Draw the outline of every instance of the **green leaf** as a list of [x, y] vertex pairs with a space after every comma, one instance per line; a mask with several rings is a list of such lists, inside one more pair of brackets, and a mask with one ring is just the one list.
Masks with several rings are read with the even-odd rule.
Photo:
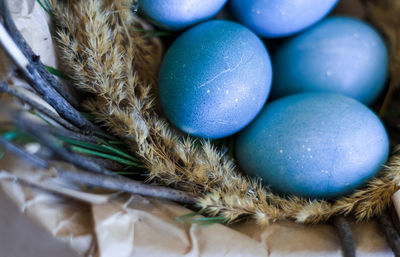
[[123, 145], [126, 143], [122, 141], [114, 141], [112, 140], [107, 142], [110, 144], [115, 145]]
[[98, 131], [94, 131], [94, 134], [100, 136], [101, 136], [110, 140], [115, 140], [115, 141], [119, 140], [115, 137], [103, 132]]
[[4, 134], [3, 135], [4, 139], [6, 139], [8, 141], [13, 141], [17, 136], [17, 132], [15, 131], [11, 131], [9, 132], [8, 132]]
[[53, 15], [53, 13], [51, 13], [49, 9], [39, 0], [37, 0], [38, 3], [44, 10], [45, 11], [50, 15]]
[[0, 150], [0, 159], [1, 161], [4, 156], [5, 152], [4, 152]]
[[133, 31], [138, 32], [142, 32], [144, 33], [144, 37], [158, 37], [169, 36], [173, 34], [172, 32], [159, 30], [150, 30], [134, 28]]
[[110, 146], [104, 145], [102, 145], [102, 147], [108, 150], [109, 150], [114, 153], [131, 160], [136, 162], [140, 162], [141, 161], [136, 158], [117, 149]]
[[56, 17], [54, 13], [54, 10], [52, 6], [48, 0], [43, 0], [44, 2], [44, 4], [41, 0], [37, 0], [37, 1], [39, 4], [44, 10], [51, 18], [52, 19], [54, 20]]
[[116, 171], [118, 172], [114, 172], [120, 175], [135, 175], [140, 174], [139, 172], [135, 171], [126, 171], [120, 172], [122, 171]]
[[63, 79], [68, 80], [72, 80], [71, 78], [60, 71], [52, 67], [45, 65], [44, 65], [47, 70], [52, 74]]
[[53, 126], [48, 120], [36, 111], [34, 110], [29, 110], [29, 114], [30, 113], [36, 116], [46, 123], [47, 125], [52, 126]]
[[226, 218], [222, 217], [205, 217], [199, 216], [202, 214], [198, 212], [194, 212], [192, 213], [186, 214], [178, 217], [174, 220], [177, 222], [181, 224], [190, 224], [209, 225], [225, 223], [226, 222]]
[[90, 121], [94, 121], [95, 119], [94, 115], [91, 114], [86, 112], [80, 112], [80, 114]]
[[69, 138], [61, 136], [56, 137], [58, 138], [64, 142], [65, 142], [69, 144], [78, 146], [93, 150], [106, 153], [113, 153], [113, 152], [107, 149], [102, 147], [102, 145], [94, 143], [87, 142]]
[[36, 141], [33, 137], [28, 134], [24, 132], [19, 130], [15, 130], [7, 131], [3, 130], [3, 132], [1, 134], [3, 138], [9, 141], [16, 141], [19, 143], [27, 143], [36, 142]]
[[100, 152], [91, 150], [84, 148], [76, 146], [71, 146], [71, 149], [76, 152], [79, 153], [85, 154], [92, 155], [108, 159], [113, 160], [120, 163], [136, 167], [137, 168], [144, 168], [144, 166], [143, 166], [138, 163], [116, 156]]
[[135, 162], [140, 163], [140, 161], [136, 158], [126, 153], [122, 152], [122, 151], [111, 146], [107, 144], [107, 142], [101, 139], [97, 139], [103, 143], [104, 144], [97, 144], [73, 139], [65, 137], [59, 136], [58, 138], [63, 141], [70, 144], [75, 145], [93, 150], [100, 152], [119, 155], [119, 156]]

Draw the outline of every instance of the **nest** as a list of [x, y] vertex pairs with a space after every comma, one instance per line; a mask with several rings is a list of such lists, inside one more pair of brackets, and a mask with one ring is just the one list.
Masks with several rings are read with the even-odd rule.
[[[282, 197], [275, 194], [256, 181], [243, 176], [235, 165], [235, 161], [213, 145], [210, 141], [196, 139], [182, 135], [169, 125], [157, 111], [153, 88], [156, 84], [158, 62], [159, 58], [155, 55], [154, 42], [144, 37], [142, 32], [133, 30], [138, 24], [131, 14], [132, 1], [128, 0], [121, 1], [91, 0], [89, 1], [52, 1], [52, 8], [57, 26], [57, 35], [62, 59], [67, 66], [76, 87], [81, 91], [90, 93], [90, 97], [85, 100], [84, 107], [113, 134], [124, 139], [131, 151], [135, 153], [149, 172], [148, 181], [188, 192], [195, 197], [195, 204], [207, 215], [223, 217], [227, 224], [245, 218], [255, 219], [258, 223], [263, 224], [287, 219], [302, 223], [322, 223], [337, 215], [353, 215], [359, 221], [366, 220], [383, 213], [391, 203], [391, 197], [399, 189], [400, 177], [400, 155], [394, 153], [381, 172], [364, 187], [350, 195], [338, 199], [333, 202], [295, 197]], [[388, 93], [381, 109], [383, 114], [387, 108], [395, 88], [399, 83], [397, 74], [400, 70], [399, 54], [400, 50], [398, 22], [400, 3], [389, 1], [366, 1], [368, 16], [384, 34], [387, 38], [391, 53], [391, 78]]]
[[[132, 0], [111, 1], [113, 0], [63, 1], [46, 1], [48, 10], [56, 26], [55, 37], [58, 42], [60, 57], [63, 61], [65, 73], [72, 79], [74, 86], [86, 96], [81, 104], [94, 118], [97, 124], [101, 124], [111, 134], [123, 140], [126, 146], [147, 173], [147, 183], [169, 187], [179, 191], [163, 190], [165, 198], [195, 205], [202, 214], [221, 217], [224, 222], [231, 223], [244, 219], [253, 219], [261, 225], [282, 220], [291, 220], [306, 224], [322, 223], [339, 216], [353, 216], [360, 221], [382, 215], [392, 203], [391, 197], [399, 189], [400, 179], [400, 153], [395, 151], [382, 171], [362, 188], [351, 194], [334, 201], [314, 200], [292, 196], [282, 197], [263, 187], [259, 181], [248, 178], [240, 172], [233, 158], [210, 141], [197, 139], [184, 135], [177, 131], [159, 114], [156, 97], [157, 74], [160, 61], [160, 51], [159, 42], [153, 38], [147, 37], [142, 26], [132, 14], [132, 7], [136, 1]], [[400, 83], [400, 17], [400, 2], [391, 0], [364, 0], [369, 20], [374, 23], [386, 37], [391, 54], [390, 83], [388, 91], [381, 108], [380, 117], [384, 116], [389, 108], [396, 88]], [[74, 124], [70, 129], [97, 130], [94, 125], [76, 117], [73, 111], [64, 112], [68, 105], [56, 111], [64, 113], [63, 117]], [[100, 173], [111, 173], [101, 166], [91, 166], [82, 159], [68, 155], [60, 150], [54, 150], [61, 156], [73, 163]], [[136, 182], [121, 183], [116, 180], [125, 191], [133, 193], [144, 193], [136, 190]], [[0, 90], [18, 97], [23, 97], [2, 83]], [[34, 134], [35, 131], [20, 123], [19, 125]], [[36, 133], [43, 143], [47, 143], [46, 138]], [[4, 19], [11, 34], [10, 22]], [[34, 56], [26, 47], [25, 54]], [[68, 95], [63, 95], [66, 100], [73, 98]], [[37, 66], [34, 57], [30, 62]], [[145, 190], [155, 188], [145, 187]]]

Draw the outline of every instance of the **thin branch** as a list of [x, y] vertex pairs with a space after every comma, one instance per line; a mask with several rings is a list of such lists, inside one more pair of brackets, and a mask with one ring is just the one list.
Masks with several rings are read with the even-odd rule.
[[51, 110], [45, 106], [41, 104], [32, 98], [25, 94], [21, 92], [21, 91], [9, 86], [4, 82], [0, 82], [0, 92], [3, 92], [11, 95], [19, 99], [30, 106], [35, 109], [39, 112], [45, 115], [59, 124], [70, 130], [75, 132], [79, 132], [80, 130], [76, 127], [66, 121]]
[[6, 149], [18, 156], [23, 158], [27, 160], [36, 166], [40, 167], [41, 168], [47, 168], [49, 167], [48, 162], [36, 156], [29, 153], [0, 136], [0, 145], [1, 145]]
[[95, 157], [83, 156], [82, 157], [86, 159], [86, 161], [95, 163], [97, 165], [113, 171], [123, 171], [124, 167], [124, 166], [115, 161], [107, 159]]
[[385, 235], [385, 237], [394, 254], [396, 257], [400, 257], [400, 236], [396, 229], [395, 228], [390, 216], [387, 212], [383, 212], [380, 216], [377, 217], [378, 222], [380, 225], [381, 229]]
[[[42, 96], [44, 100], [54, 108], [63, 118], [79, 128], [88, 131], [97, 129], [93, 124], [86, 119], [67, 101], [42, 77], [36, 67], [36, 59], [39, 59], [32, 51], [15, 26], [10, 15], [7, 4], [5, 0], [0, 0], [0, 12], [8, 29], [8, 33], [4, 33], [4, 29], [2, 24], [0, 24], [2, 33], [0, 39], [2, 45], [7, 53], [20, 69], [28, 83]], [[28, 56], [28, 66], [21, 56]], [[24, 54], [20, 52], [24, 50]], [[20, 59], [23, 63], [19, 63]], [[36, 56], [33, 59], [32, 55]]]
[[57, 127], [44, 125], [40, 124], [35, 124], [36, 128], [44, 133], [46, 133], [51, 134], [57, 136], [61, 136], [81, 141], [93, 143], [99, 143], [99, 142], [96, 138], [91, 135], [86, 135], [78, 132], [74, 132], [69, 130], [67, 130], [61, 127]]
[[39, 129], [32, 124], [28, 122], [24, 122], [24, 120], [18, 118], [18, 114], [16, 120], [17, 118], [16, 126], [20, 129], [28, 133], [34, 137], [42, 144], [47, 147], [58, 156], [62, 159], [80, 168], [101, 174], [115, 175], [115, 173], [99, 165], [88, 160], [82, 156], [78, 154], [73, 153], [62, 147], [56, 145], [50, 135], [42, 133]]
[[96, 174], [78, 170], [66, 170], [50, 163], [40, 158], [25, 151], [19, 147], [1, 137], [0, 138], [0, 144], [8, 150], [15, 154], [32, 162], [33, 164], [42, 168], [46, 168], [54, 167], [59, 177], [75, 182], [103, 188], [113, 190], [134, 194], [135, 194], [166, 199], [178, 202], [184, 204], [195, 204], [195, 196], [188, 193], [165, 187], [147, 184], [119, 176], [112, 176]]
[[48, 83], [65, 99], [75, 107], [79, 107], [79, 104], [75, 97], [73, 97], [69, 90], [65, 85], [61, 83], [46, 69], [39, 56], [36, 55], [31, 48], [27, 43], [17, 28], [11, 16], [6, 0], [0, 0], [0, 14], [3, 18], [5, 26], [13, 39], [17, 44], [26, 57], [28, 58], [30, 63], [38, 72], [43, 79]]
[[354, 257], [356, 256], [356, 252], [354, 243], [353, 236], [350, 226], [345, 217], [341, 216], [337, 216], [333, 218], [333, 223], [336, 228], [339, 235], [341, 245], [343, 254], [344, 257]]
[[68, 170], [68, 171], [57, 169], [58, 174], [63, 178], [76, 182], [113, 190], [142, 195], [161, 198], [170, 200], [178, 202], [184, 204], [195, 204], [195, 197], [188, 193], [181, 191], [165, 187], [147, 184], [142, 183], [137, 181], [127, 179], [119, 176], [113, 177], [74, 170]]

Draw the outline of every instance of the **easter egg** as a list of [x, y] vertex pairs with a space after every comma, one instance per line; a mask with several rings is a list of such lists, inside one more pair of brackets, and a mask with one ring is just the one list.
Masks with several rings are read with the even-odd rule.
[[139, 3], [139, 9], [152, 23], [164, 29], [171, 30], [180, 30], [209, 19], [216, 15], [222, 8], [228, 0], [141, 0]]
[[271, 38], [281, 37], [291, 35], [300, 31], [308, 27], [317, 22], [322, 18], [329, 13], [331, 9], [335, 6], [338, 0], [278, 0], [231, 0], [230, 3], [231, 9], [234, 15], [240, 22], [248, 27], [261, 36]]
[[273, 55], [274, 78], [271, 96], [275, 98], [308, 91], [317, 91], [332, 92], [346, 95], [367, 104], [373, 103], [385, 87], [388, 67], [388, 52], [384, 42], [380, 36], [372, 27], [361, 21], [352, 18], [340, 17], [333, 17], [325, 20], [284, 43]]
[[270, 58], [265, 46], [255, 34], [240, 24], [227, 21], [211, 21], [196, 26], [185, 32], [172, 44], [166, 54], [161, 67], [159, 78], [159, 98], [164, 111], [168, 119], [176, 126], [185, 132], [202, 138], [219, 138], [231, 135], [246, 126], [259, 113], [267, 98], [270, 90], [272, 74]]
[[379, 119], [371, 110], [361, 103], [351, 98], [337, 94], [329, 93], [304, 93], [290, 96], [274, 101], [266, 105], [255, 120], [238, 135], [236, 145], [236, 156], [240, 165], [244, 171], [253, 176], [260, 177], [265, 185], [270, 186], [272, 190], [281, 193], [313, 198], [325, 198], [330, 199], [347, 194], [362, 185], [379, 171], [388, 158], [389, 144], [387, 134], [384, 127]]

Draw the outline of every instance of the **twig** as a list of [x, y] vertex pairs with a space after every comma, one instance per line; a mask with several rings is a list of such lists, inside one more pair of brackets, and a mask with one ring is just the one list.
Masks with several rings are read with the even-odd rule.
[[17, 118], [16, 126], [20, 129], [27, 132], [38, 140], [42, 144], [47, 147], [52, 151], [58, 156], [64, 160], [80, 168], [94, 172], [102, 174], [115, 175], [115, 173], [99, 165], [88, 160], [82, 156], [71, 152], [66, 149], [61, 147], [54, 144], [54, 142], [49, 135], [43, 133], [37, 128], [32, 124], [23, 121], [23, 120]]
[[341, 245], [343, 254], [344, 257], [354, 257], [356, 256], [356, 252], [352, 232], [348, 222], [345, 217], [341, 216], [335, 216], [333, 219], [333, 223], [336, 228], [339, 235]]
[[2, 137], [0, 135], [0, 145], [1, 145], [8, 150], [14, 153], [14, 154], [26, 159], [36, 166], [43, 168], [48, 168], [48, 162], [40, 158], [25, 151], [19, 147], [8, 141]]
[[40, 124], [35, 124], [36, 128], [44, 133], [52, 134], [53, 135], [57, 136], [61, 136], [81, 141], [93, 143], [99, 143], [97, 139], [91, 135], [87, 135], [79, 133], [80, 132], [75, 132], [68, 130], [65, 129], [61, 127], [57, 127], [44, 125]]
[[115, 161], [107, 159], [94, 157], [84, 156], [81, 157], [84, 158], [89, 162], [92, 162], [100, 166], [113, 171], [122, 171], [124, 168], [124, 166]]
[[15, 97], [16, 97], [25, 103], [29, 105], [41, 113], [47, 116], [56, 122], [68, 129], [75, 132], [79, 132], [80, 130], [79, 129], [63, 119], [51, 110], [41, 104], [27, 95], [9, 86], [4, 82], [0, 82], [0, 92], [3, 92], [11, 95]]
[[[8, 29], [8, 33], [4, 33], [4, 28], [2, 24], [0, 24], [0, 32], [2, 32], [0, 39], [0, 42], [7, 53], [20, 69], [26, 80], [43, 98], [49, 104], [67, 121], [81, 129], [88, 131], [97, 129], [93, 124], [86, 119], [68, 102], [55, 90], [49, 82], [43, 79], [37, 69], [36, 64], [38, 57], [33, 58], [32, 54], [35, 56], [29, 46], [25, 41], [15, 26], [10, 15], [7, 4], [5, 0], [0, 0], [0, 12]], [[22, 56], [27, 56], [27, 54], [30, 58], [23, 60]], [[26, 53], [21, 54], [21, 48]], [[12, 39], [9, 38], [11, 34]]]
[[377, 219], [388, 243], [394, 253], [396, 257], [400, 257], [400, 236], [398, 232], [396, 230], [390, 216], [387, 212], [383, 212]]
[[104, 188], [112, 190], [121, 191], [134, 194], [139, 194], [153, 197], [157, 197], [174, 201], [185, 204], [195, 204], [195, 197], [188, 193], [181, 191], [164, 187], [147, 184], [144, 184], [140, 182], [123, 178], [119, 176], [117, 177], [113, 177], [85, 172], [74, 170], [70, 170], [66, 171], [57, 169], [58, 174], [63, 178], [71, 180], [76, 182]]
[[0, 14], [3, 18], [5, 26], [13, 39], [17, 44], [21, 50], [28, 59], [30, 63], [38, 72], [43, 79], [48, 83], [65, 99], [72, 105], [75, 107], [79, 107], [79, 104], [75, 97], [70, 94], [67, 88], [61, 83], [46, 69], [44, 65], [41, 61], [39, 56], [36, 55], [18, 30], [10, 14], [6, 0], [0, 0]]
[[[118, 191], [146, 196], [161, 198], [170, 200], [185, 204], [195, 204], [195, 196], [184, 192], [169, 188], [147, 184], [119, 176], [115, 177], [106, 175], [94, 174], [78, 170], [66, 170], [54, 165], [55, 170], [60, 177], [75, 182], [103, 188]], [[25, 151], [19, 147], [1, 137], [0, 138], [0, 145], [3, 145], [7, 149], [17, 155], [30, 161], [35, 165], [45, 169], [52, 167], [52, 164], [40, 158]]]

